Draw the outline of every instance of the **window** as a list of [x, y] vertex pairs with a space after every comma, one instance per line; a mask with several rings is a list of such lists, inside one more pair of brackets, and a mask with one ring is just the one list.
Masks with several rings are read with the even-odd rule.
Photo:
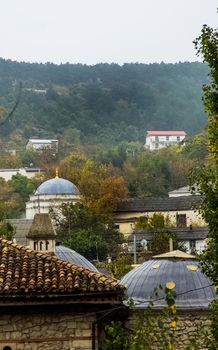
[[177, 214], [176, 217], [176, 223], [177, 227], [186, 227], [186, 214]]
[[13, 349], [9, 346], [4, 346], [3, 350], [11, 350]]
[[177, 136], [177, 140], [179, 143], [180, 139], [180, 136]]
[[155, 141], [158, 141], [159, 140], [158, 136], [155, 136]]
[[120, 225], [116, 224], [118, 225], [115, 225], [115, 228], [119, 230], [120, 229]]
[[194, 240], [190, 240], [189, 245], [190, 243], [190, 248], [191, 252], [195, 252], [196, 250], [196, 241]]
[[46, 242], [46, 250], [48, 250], [49, 246], [49, 242], [47, 240]]
[[169, 136], [166, 136], [166, 141], [169, 141]]
[[41, 240], [40, 245], [40, 250], [44, 249], [43, 248], [43, 242]]
[[38, 242], [36, 241], [34, 241], [34, 250], [38, 250]]

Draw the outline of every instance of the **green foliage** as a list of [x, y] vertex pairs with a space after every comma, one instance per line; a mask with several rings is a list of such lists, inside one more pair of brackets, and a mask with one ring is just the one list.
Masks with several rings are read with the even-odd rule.
[[23, 206], [24, 204], [19, 194], [14, 192], [14, 189], [2, 178], [0, 178], [0, 219], [13, 218], [19, 217], [21, 215], [24, 208]]
[[202, 195], [201, 213], [204, 218], [209, 225], [210, 229], [210, 238], [209, 245], [205, 254], [203, 257], [206, 265], [208, 266], [210, 277], [212, 277], [215, 284], [217, 284], [218, 278], [218, 196], [218, 102], [218, 58], [217, 54], [218, 40], [218, 31], [211, 28], [205, 25], [202, 30], [201, 36], [195, 40], [195, 44], [199, 54], [201, 54], [210, 67], [210, 76], [211, 80], [210, 84], [204, 86], [204, 105], [209, 116], [208, 123], [208, 133], [210, 157], [207, 164], [203, 166], [194, 174], [193, 178], [199, 191]]
[[154, 254], [160, 254], [168, 252], [170, 247], [169, 246], [170, 239], [172, 239], [173, 247], [175, 249], [185, 250], [184, 246], [182, 242], [178, 242], [177, 239], [176, 234], [167, 230], [167, 228], [174, 226], [170, 221], [169, 217], [164, 215], [160, 213], [154, 213], [151, 217], [143, 216], [138, 218], [135, 223], [135, 228], [140, 230], [141, 229], [149, 229], [152, 234], [152, 239], [148, 244], [147, 249]]
[[118, 257], [109, 264], [109, 268], [114, 278], [115, 277], [117, 279], [121, 279], [121, 277], [122, 277], [132, 269], [132, 266], [133, 262], [131, 257], [129, 256], [123, 255], [119, 255]]
[[[216, 286], [218, 281], [218, 54], [218, 29], [213, 29], [204, 24], [201, 34], [195, 41], [198, 54], [202, 55], [204, 61], [208, 63], [210, 70], [210, 84], [203, 86], [204, 96], [204, 104], [206, 112], [209, 116], [208, 121], [208, 129], [209, 157], [208, 163], [199, 169], [193, 178], [193, 183], [195, 182], [198, 190], [202, 196], [201, 211], [203, 217], [209, 225], [210, 231], [210, 236], [208, 245], [202, 256], [203, 269], [213, 281]], [[217, 349], [218, 345], [218, 303], [214, 301], [212, 309], [212, 330], [214, 338], [214, 342], [210, 346], [211, 349]]]
[[149, 242], [148, 246], [148, 250], [152, 251], [153, 254], [160, 254], [164, 253], [169, 252], [169, 243], [171, 238], [173, 242], [173, 248], [176, 249], [180, 248], [181, 249], [176, 238], [176, 234], [171, 232], [167, 232], [161, 231], [163, 232], [153, 232], [152, 236], [152, 240]]
[[107, 337], [106, 338], [104, 346], [104, 350], [128, 350], [130, 349], [130, 345], [129, 332], [128, 330], [124, 328], [123, 324], [120, 321], [116, 322], [112, 321], [111, 324], [106, 326], [105, 329]]
[[134, 197], [157, 196], [166, 196], [168, 192], [172, 189], [178, 188], [187, 185], [189, 172], [195, 164], [195, 160], [190, 158], [182, 152], [184, 146], [173, 146], [156, 152], [152, 152], [145, 149], [137, 154], [133, 157], [128, 157], [123, 165], [124, 178], [128, 184], [130, 196]]
[[94, 66], [66, 64], [59, 65], [49, 64], [39, 64], [19, 63], [0, 59], [0, 103], [3, 108], [9, 110], [12, 104], [11, 97], [15, 94], [13, 81], [22, 81], [23, 85], [21, 98], [11, 121], [9, 121], [1, 128], [2, 134], [9, 135], [13, 129], [22, 130], [23, 135], [28, 138], [36, 134], [41, 137], [55, 137], [62, 134], [66, 140], [66, 129], [78, 130], [76, 139], [82, 143], [117, 144], [121, 142], [144, 141], [145, 131], [151, 129], [185, 129], [190, 135], [199, 131], [205, 126], [204, 115], [201, 100], [201, 82], [207, 82], [208, 67], [200, 63], [156, 64], [125, 64], [121, 66], [114, 64], [98, 64]]
[[166, 216], [161, 213], [155, 213], [151, 216], [142, 216], [138, 218], [135, 222], [135, 228], [138, 229], [142, 229], [149, 228], [153, 229], [158, 228], [160, 229], [161, 228], [171, 227], [172, 225], [168, 216]]
[[29, 198], [29, 195], [32, 194], [35, 188], [33, 183], [31, 179], [29, 179], [25, 176], [22, 175], [18, 173], [18, 174], [12, 176], [12, 179], [8, 181], [8, 184], [14, 189], [15, 193], [18, 193], [25, 203]]
[[57, 227], [58, 239], [63, 243], [80, 253], [89, 259], [96, 259], [105, 260], [107, 256], [116, 256], [120, 250], [120, 246], [123, 241], [123, 237], [115, 227], [110, 216], [100, 213], [93, 208], [88, 207], [82, 203], [73, 204], [63, 204], [59, 215], [55, 212], [51, 213], [56, 221]]
[[0, 237], [3, 238], [7, 239], [8, 240], [12, 240], [14, 236], [15, 232], [14, 227], [8, 222], [3, 221], [1, 222], [0, 220]]

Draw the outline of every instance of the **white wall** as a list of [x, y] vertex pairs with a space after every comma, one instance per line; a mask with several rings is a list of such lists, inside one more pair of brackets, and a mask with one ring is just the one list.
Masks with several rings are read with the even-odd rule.
[[21, 169], [0, 169], [0, 177], [5, 179], [6, 181], [11, 180], [12, 176], [18, 174], [18, 173], [22, 175], [28, 177], [26, 178], [31, 178], [35, 176], [36, 174], [40, 172], [40, 169], [39, 169], [32, 171], [28, 171], [28, 170], [24, 168], [19, 168]]

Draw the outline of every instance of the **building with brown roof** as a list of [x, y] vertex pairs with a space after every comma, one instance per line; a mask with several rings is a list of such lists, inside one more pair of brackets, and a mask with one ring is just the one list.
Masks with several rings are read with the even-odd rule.
[[[34, 350], [41, 349], [48, 350], [74, 350], [79, 349], [84, 350], [101, 348], [100, 342], [102, 327], [109, 319], [118, 317], [116, 313], [122, 309], [122, 297], [124, 289], [116, 280], [102, 274], [68, 262], [55, 257], [0, 238], [0, 349], [25, 350], [29, 349]], [[101, 318], [101, 324], [97, 321]]]

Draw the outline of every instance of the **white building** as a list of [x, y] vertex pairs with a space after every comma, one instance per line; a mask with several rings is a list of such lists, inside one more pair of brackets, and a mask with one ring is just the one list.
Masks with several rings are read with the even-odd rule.
[[5, 179], [5, 181], [11, 180], [13, 175], [15, 175], [19, 174], [28, 177], [26, 178], [31, 178], [35, 176], [36, 174], [41, 172], [41, 169], [39, 168], [16, 168], [12, 169], [0, 169], [0, 177]]
[[71, 182], [67, 180], [60, 178], [57, 175], [56, 178], [48, 180], [41, 184], [36, 191], [34, 195], [30, 196], [30, 200], [26, 204], [26, 219], [33, 219], [36, 214], [41, 213], [46, 214], [44, 213], [49, 213], [50, 209], [56, 209], [60, 208], [62, 203], [74, 203], [79, 202], [81, 198], [78, 190], [76, 186]]
[[53, 149], [56, 153], [58, 150], [58, 140], [56, 139], [40, 139], [30, 138], [26, 146], [26, 150], [27, 149], [38, 151], [41, 151], [45, 149]]
[[190, 186], [185, 186], [180, 188], [179, 188], [172, 191], [168, 192], [168, 196], [171, 197], [176, 197], [187, 196], [196, 195], [200, 195], [200, 193], [196, 191], [192, 191], [190, 188]]
[[145, 147], [151, 150], [158, 150], [165, 147], [177, 144], [182, 141], [183, 141], [186, 135], [187, 134], [183, 131], [147, 131]]

